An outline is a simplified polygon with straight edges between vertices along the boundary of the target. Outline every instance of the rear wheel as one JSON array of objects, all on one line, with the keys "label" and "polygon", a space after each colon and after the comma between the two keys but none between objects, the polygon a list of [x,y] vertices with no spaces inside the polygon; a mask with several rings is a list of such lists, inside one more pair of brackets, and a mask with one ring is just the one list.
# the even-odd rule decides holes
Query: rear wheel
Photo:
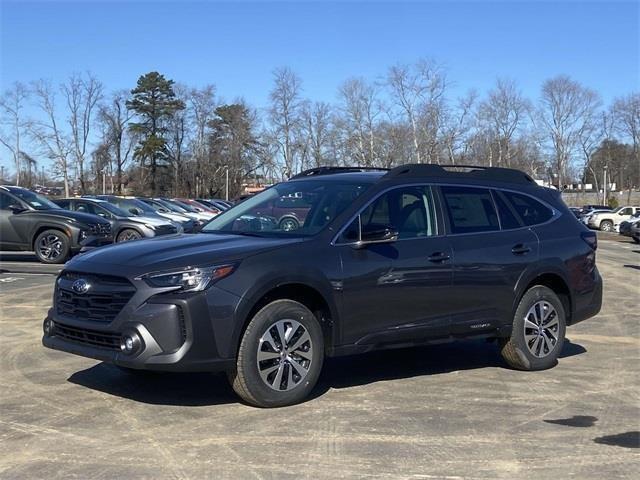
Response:
[{"label": "rear wheel", "polygon": [[501,345],[502,356],[511,367],[522,370],[542,370],[555,366],[558,357],[562,349],[565,336],[566,322],[564,307],[558,296],[548,287],[538,285],[529,289],[522,297],[514,316],[512,332],[510,338],[502,340]]},{"label": "rear wheel", "polygon": [[299,223],[295,218],[287,217],[283,219],[282,219],[279,224],[279,229],[283,231],[291,231],[295,230],[299,228]]},{"label": "rear wheel", "polygon": [[70,257],[70,239],[66,234],[58,230],[51,229],[41,232],[34,241],[34,247],[35,253],[40,262],[50,264],[58,264],[63,263]]},{"label": "rear wheel", "polygon": [[276,300],[263,308],[253,317],[243,335],[237,356],[236,369],[229,373],[230,383],[237,394],[248,403],[260,407],[277,407],[294,404],[304,399],[311,391],[317,382],[322,366],[324,353],[323,336],[319,323],[313,313],[303,305],[291,300]]},{"label": "rear wheel", "polygon": [[137,231],[133,229],[124,229],[117,235],[116,242],[118,243],[128,241],[136,240],[142,238],[142,235]]},{"label": "rear wheel", "polygon": [[600,223],[600,230],[606,232],[612,232],[613,230],[613,222],[606,220],[605,220]]}]

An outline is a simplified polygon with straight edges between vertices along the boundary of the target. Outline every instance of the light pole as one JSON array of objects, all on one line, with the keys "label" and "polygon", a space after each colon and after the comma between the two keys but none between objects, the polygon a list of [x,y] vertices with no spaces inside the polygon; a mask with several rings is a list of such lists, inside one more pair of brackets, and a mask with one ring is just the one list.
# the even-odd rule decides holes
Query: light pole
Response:
[{"label": "light pole", "polygon": [[607,170],[608,166],[606,164],[603,168],[603,203],[604,205],[608,205],[607,200],[608,202],[607,193]]},{"label": "light pole", "polygon": [[229,199],[229,167],[227,166],[225,166],[225,200],[228,201]]}]

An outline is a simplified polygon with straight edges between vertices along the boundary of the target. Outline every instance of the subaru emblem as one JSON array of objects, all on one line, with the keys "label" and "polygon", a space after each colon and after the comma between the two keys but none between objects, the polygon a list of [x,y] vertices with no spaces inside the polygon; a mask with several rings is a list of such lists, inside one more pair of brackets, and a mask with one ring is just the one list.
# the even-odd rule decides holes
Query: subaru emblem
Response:
[{"label": "subaru emblem", "polygon": [[72,290],[78,294],[84,294],[89,290],[90,286],[90,284],[84,279],[79,279],[75,281],[74,281],[72,285]]}]

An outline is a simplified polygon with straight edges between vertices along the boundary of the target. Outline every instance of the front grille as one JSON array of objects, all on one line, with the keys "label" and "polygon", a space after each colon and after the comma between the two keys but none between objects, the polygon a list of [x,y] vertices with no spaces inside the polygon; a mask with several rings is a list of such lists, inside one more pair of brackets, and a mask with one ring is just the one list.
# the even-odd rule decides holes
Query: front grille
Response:
[{"label": "front grille", "polygon": [[109,333],[63,325],[56,323],[53,331],[53,335],[75,343],[116,351],[120,351],[120,335],[116,333]]},{"label": "front grille", "polygon": [[155,228],[155,235],[157,236],[162,235],[173,234],[177,233],[177,229],[175,226],[171,225],[160,225]]},{"label": "front grille", "polygon": [[[113,321],[135,293],[135,288],[127,279],[119,277],[77,273],[73,272],[63,272],[57,283],[56,294],[56,310],[59,315],[73,317],[74,319],[85,320],[107,323]],[[77,293],[72,288],[73,282],[79,279],[84,279],[90,286],[88,291],[84,293]]]},{"label": "front grille", "polygon": [[98,223],[96,224],[88,224],[89,230],[90,233],[94,235],[109,235],[111,232],[111,225],[108,223]]}]

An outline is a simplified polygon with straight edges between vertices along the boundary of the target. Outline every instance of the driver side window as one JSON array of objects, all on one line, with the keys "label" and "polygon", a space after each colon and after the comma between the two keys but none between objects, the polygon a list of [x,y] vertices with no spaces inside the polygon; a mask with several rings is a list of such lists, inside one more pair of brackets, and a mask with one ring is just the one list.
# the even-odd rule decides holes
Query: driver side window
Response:
[{"label": "driver side window", "polygon": [[9,210],[9,206],[17,203],[19,202],[14,201],[10,196],[3,192],[0,192],[0,210]]},{"label": "driver side window", "polygon": [[360,229],[374,229],[382,227],[390,227],[397,231],[399,239],[418,238],[436,235],[434,208],[430,188],[425,186],[398,187],[385,193],[370,203],[361,213],[344,231],[337,242],[342,243],[351,243],[359,240]]}]

